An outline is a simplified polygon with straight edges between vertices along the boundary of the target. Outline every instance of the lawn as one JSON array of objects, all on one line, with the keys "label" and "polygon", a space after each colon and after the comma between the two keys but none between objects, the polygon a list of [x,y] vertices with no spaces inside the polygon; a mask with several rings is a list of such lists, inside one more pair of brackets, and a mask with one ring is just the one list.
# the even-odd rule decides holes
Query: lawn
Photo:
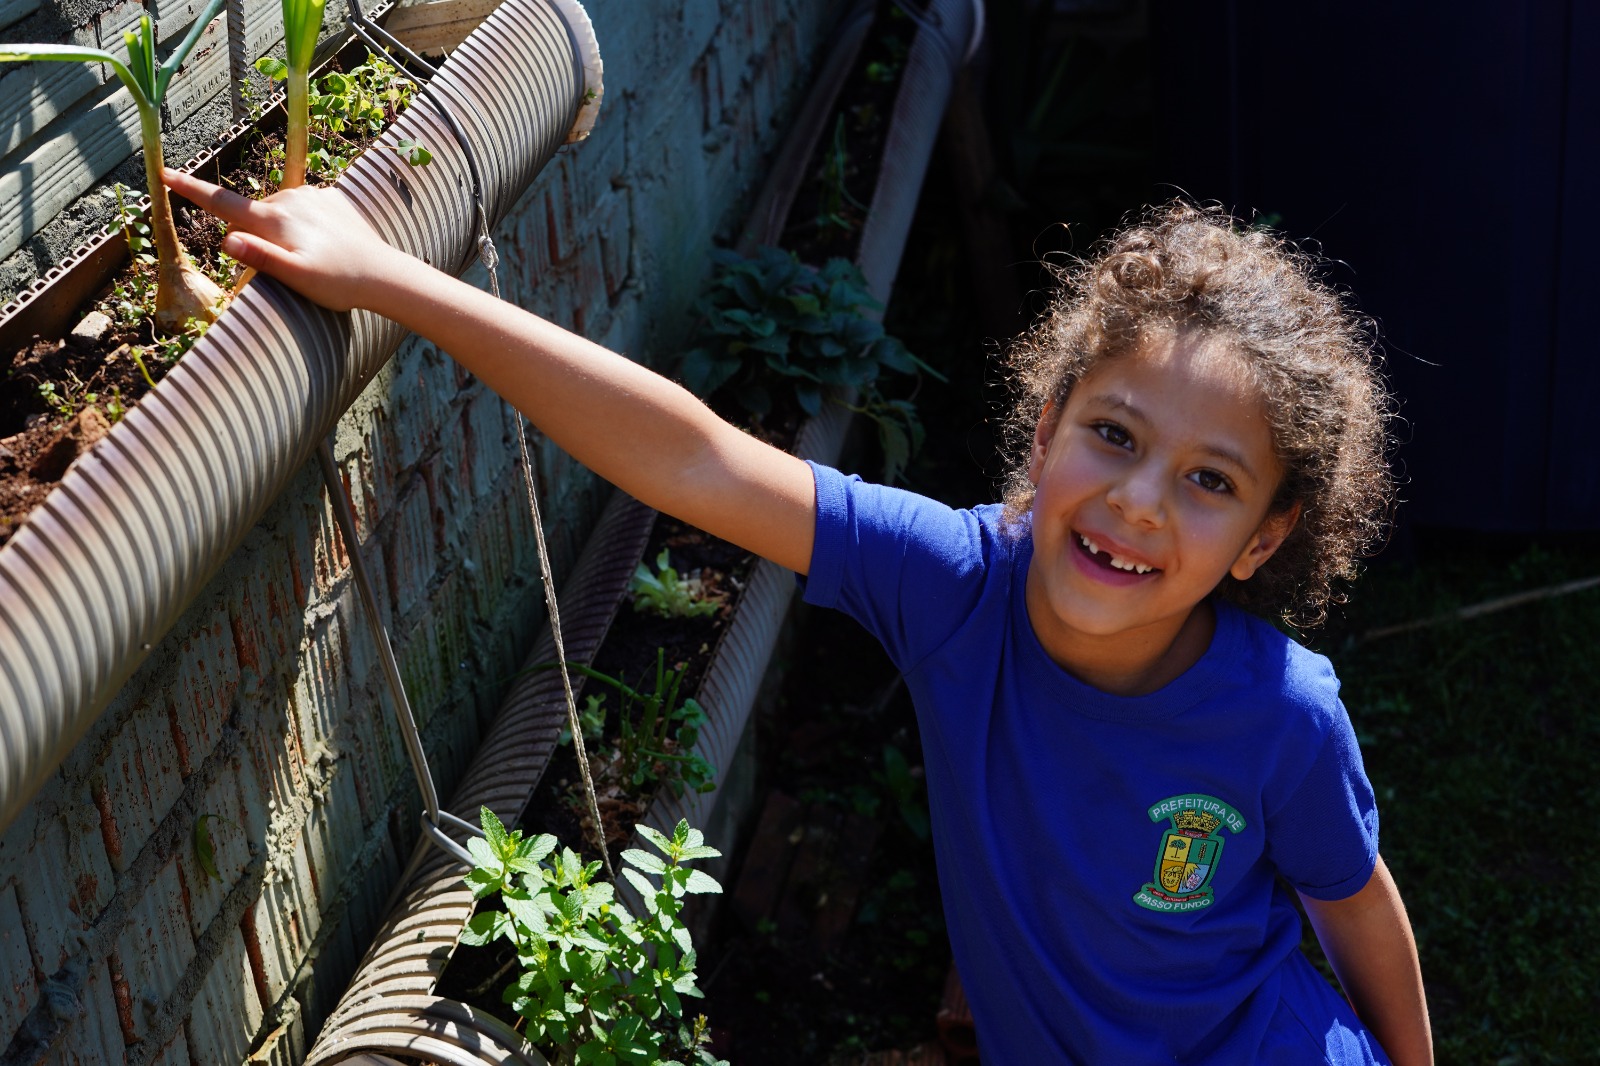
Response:
[{"label": "lawn", "polygon": [[1484,601],[1600,574],[1600,545],[1591,540],[1539,545],[1437,535],[1416,538],[1407,560],[1376,563],[1359,583],[1352,603],[1311,643],[1334,660],[1380,804],[1382,850],[1405,897],[1418,938],[1440,1063],[1495,1065],[1594,1062],[1600,1034],[1600,960],[1590,937],[1600,928],[1600,859],[1585,835],[1600,804],[1596,762],[1600,755],[1600,662],[1600,587],[1553,597],[1464,620],[1451,620],[1392,635],[1367,637],[1373,630],[1448,613]]}]

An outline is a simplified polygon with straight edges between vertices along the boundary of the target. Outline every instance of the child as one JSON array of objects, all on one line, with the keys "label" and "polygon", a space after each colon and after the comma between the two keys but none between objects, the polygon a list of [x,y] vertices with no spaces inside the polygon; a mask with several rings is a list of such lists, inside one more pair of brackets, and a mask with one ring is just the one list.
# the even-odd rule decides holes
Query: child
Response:
[{"label": "child", "polygon": [[[337,191],[297,189],[257,203],[169,170],[172,188],[231,223],[225,251],[334,309],[366,307],[444,347],[579,460],[636,497],[805,575],[807,600],[847,610],[883,641],[914,694],[922,731],[938,865],[953,948],[988,1066],[1432,1062],[1429,1028],[1411,927],[1377,848],[1377,812],[1330,665],[1237,605],[1314,623],[1378,527],[1390,488],[1383,462],[1385,396],[1351,316],[1278,241],[1180,204],[1119,235],[1098,259],[1070,275],[1049,317],[1021,344],[1026,451],[1004,505],[960,511],[799,461],[724,423],[687,392],[634,363],[405,257],[379,240]],[[1340,999],[1299,952],[1300,924],[1288,887],[1297,891],[1351,1001]]]}]

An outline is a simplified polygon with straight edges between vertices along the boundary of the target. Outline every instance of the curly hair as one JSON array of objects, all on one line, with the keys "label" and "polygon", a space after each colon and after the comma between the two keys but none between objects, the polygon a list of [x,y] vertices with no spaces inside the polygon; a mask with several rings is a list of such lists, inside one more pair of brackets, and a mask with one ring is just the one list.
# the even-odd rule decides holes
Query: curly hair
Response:
[{"label": "curly hair", "polygon": [[1300,505],[1299,520],[1278,550],[1248,582],[1225,577],[1217,592],[1241,607],[1301,627],[1321,625],[1329,605],[1346,599],[1337,583],[1349,580],[1387,528],[1395,487],[1387,460],[1393,403],[1379,372],[1379,358],[1370,323],[1318,276],[1319,261],[1267,231],[1246,227],[1219,209],[1173,200],[1102,241],[1089,259],[1055,271],[1060,284],[1045,315],[1010,348],[1009,364],[1021,396],[1004,434],[1010,461],[1004,491],[1007,517],[1016,521],[1030,509],[1035,489],[1028,477],[1028,459],[1036,427],[1047,410],[1059,412],[1075,385],[1102,360],[1135,351],[1162,337],[1186,336],[1222,342],[1242,357],[1261,392],[1284,476],[1269,507],[1274,515]]}]

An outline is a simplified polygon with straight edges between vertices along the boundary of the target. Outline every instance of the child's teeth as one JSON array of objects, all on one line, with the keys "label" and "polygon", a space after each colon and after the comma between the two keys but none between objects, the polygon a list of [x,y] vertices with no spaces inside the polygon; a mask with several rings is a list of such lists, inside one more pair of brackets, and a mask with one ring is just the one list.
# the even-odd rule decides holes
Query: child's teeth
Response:
[{"label": "child's teeth", "polygon": [[[1132,562],[1115,556],[1110,556],[1110,564],[1116,568],[1141,574],[1147,573],[1155,568],[1145,564]],[[1101,549],[1098,544],[1088,537],[1080,533],[1080,540],[1091,554],[1101,554]]]}]

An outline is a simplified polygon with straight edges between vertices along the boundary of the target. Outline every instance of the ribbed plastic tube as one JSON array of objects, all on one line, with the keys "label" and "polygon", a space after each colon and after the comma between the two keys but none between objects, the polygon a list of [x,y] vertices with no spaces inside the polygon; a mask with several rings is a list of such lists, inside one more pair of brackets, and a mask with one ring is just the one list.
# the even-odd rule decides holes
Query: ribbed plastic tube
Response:
[{"label": "ribbed plastic tube", "polygon": [[[164,380],[74,467],[0,552],[0,829],[8,826],[197,593],[209,580],[405,337],[399,326],[372,314],[337,315],[314,307],[268,279],[257,278]],[[347,172],[338,184],[379,232],[394,245],[448,271],[463,269],[476,249],[477,232],[467,156],[429,95],[446,105],[477,160],[486,215],[492,224],[502,217],[573,130],[586,97],[598,97],[598,62],[592,29],[575,0],[506,0],[454,54],[413,106]],[[413,169],[391,147],[404,137],[432,146],[433,163]]]}]

